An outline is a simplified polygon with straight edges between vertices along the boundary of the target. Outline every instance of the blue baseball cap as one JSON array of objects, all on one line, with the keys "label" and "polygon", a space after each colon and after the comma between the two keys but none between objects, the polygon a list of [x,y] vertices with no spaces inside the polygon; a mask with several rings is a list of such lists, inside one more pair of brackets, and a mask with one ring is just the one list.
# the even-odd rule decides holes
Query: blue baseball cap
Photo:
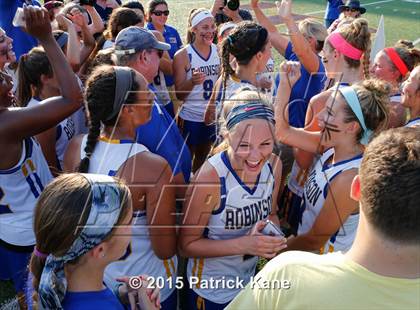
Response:
[{"label": "blue baseball cap", "polygon": [[154,49],[161,50],[165,51],[170,50],[171,46],[169,44],[158,41],[152,32],[146,29],[135,26],[130,26],[120,31],[116,38],[115,43],[114,49],[116,54],[133,54],[139,51],[149,49]]}]

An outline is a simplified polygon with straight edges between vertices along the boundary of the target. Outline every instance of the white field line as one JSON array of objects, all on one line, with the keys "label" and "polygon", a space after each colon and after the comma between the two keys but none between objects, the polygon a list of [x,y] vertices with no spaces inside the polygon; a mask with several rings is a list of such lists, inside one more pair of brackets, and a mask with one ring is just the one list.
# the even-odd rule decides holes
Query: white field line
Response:
[{"label": "white field line", "polygon": [[[199,0],[197,1],[192,1],[179,3],[175,3],[171,4],[170,2],[167,4],[172,5],[185,5],[201,3],[209,3],[209,1],[207,0]],[[365,4],[362,5],[364,6],[368,6],[382,3],[386,3],[396,1],[394,0],[380,0],[382,1],[377,1]],[[323,13],[326,11],[324,10],[317,10],[319,11],[314,11],[310,12],[302,13],[304,15],[309,15],[314,14]],[[410,1],[410,2],[413,1],[413,0],[406,0],[407,2]],[[420,1],[420,0],[414,0],[415,2]],[[299,14],[301,14],[300,12]]]}]

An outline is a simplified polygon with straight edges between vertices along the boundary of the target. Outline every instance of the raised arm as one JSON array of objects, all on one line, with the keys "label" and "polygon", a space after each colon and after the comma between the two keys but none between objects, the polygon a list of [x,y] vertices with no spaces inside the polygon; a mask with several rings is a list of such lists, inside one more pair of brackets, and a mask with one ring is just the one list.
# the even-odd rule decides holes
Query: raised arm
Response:
[{"label": "raised arm", "polygon": [[214,169],[210,164],[206,162],[197,174],[195,178],[191,183],[187,192],[186,199],[183,210],[183,217],[179,240],[180,254],[187,257],[215,257],[250,254],[270,258],[276,255],[273,251],[277,253],[281,249],[285,247],[284,239],[269,236],[265,236],[258,232],[264,227],[264,222],[257,223],[250,235],[240,237],[226,240],[213,240],[203,237],[204,229],[208,224],[212,211],[216,210],[219,206],[220,196],[220,186],[219,179]]},{"label": "raised arm", "polygon": [[250,6],[253,10],[257,20],[260,25],[266,28],[269,33],[270,40],[274,48],[280,53],[284,56],[287,47],[289,43],[289,39],[285,36],[280,33],[277,28],[269,19],[263,12],[259,6],[259,0],[251,0]]},{"label": "raised arm", "polygon": [[[331,92],[329,91],[325,91],[312,97],[309,103],[305,119],[305,131],[317,132],[322,131],[317,121],[317,115],[322,111],[325,106],[325,102],[327,101],[330,96]],[[312,166],[315,153],[307,152],[303,150],[295,148],[294,152],[294,156],[300,168],[307,169]],[[318,153],[323,153],[320,149]]]},{"label": "raised arm", "polygon": [[97,33],[101,33],[104,29],[104,24],[101,17],[94,7],[93,6],[85,5],[84,7],[90,15],[92,22],[88,27],[91,34],[93,35]]},{"label": "raised arm", "polygon": [[78,69],[80,64],[80,51],[81,45],[75,27],[73,23],[70,19],[70,13],[67,17],[62,14],[57,14],[56,19],[59,24],[64,26],[68,34],[67,49],[66,53],[67,59],[73,70],[75,73]]},{"label": "raised arm", "polygon": [[78,49],[79,57],[79,68],[81,67],[89,56],[92,51],[95,47],[96,43],[92,33],[90,32],[87,24],[85,19],[82,14],[76,14],[70,17],[73,23],[77,24],[80,27],[81,31],[82,38],[83,44],[80,44],[80,40],[79,43],[79,51]]},{"label": "raised arm", "polygon": [[54,126],[62,120],[74,112],[81,106],[82,100],[82,94],[76,78],[72,70],[60,48],[53,37],[48,12],[44,9],[28,6],[24,10],[28,33],[37,38],[40,43],[43,47],[48,57],[62,95],[44,100],[42,104],[29,108],[17,109],[9,108],[0,113],[0,142],[16,142],[28,137],[33,136]]},{"label": "raised arm", "polygon": [[318,56],[312,49],[310,44],[300,31],[295,22],[292,15],[292,0],[282,0],[280,4],[277,1],[276,3],[279,15],[284,21],[290,35],[291,40],[293,45],[293,51],[298,57],[301,63],[308,72],[312,73],[316,73],[319,69],[320,61]]},{"label": "raised arm", "polygon": [[300,77],[300,64],[295,62],[283,62],[280,67],[280,83],[278,87],[277,96],[275,102],[276,137],[281,142],[290,146],[300,148],[309,152],[315,153],[318,148],[320,136],[320,132],[308,132],[302,129],[289,126],[288,106],[291,90],[292,87]]}]

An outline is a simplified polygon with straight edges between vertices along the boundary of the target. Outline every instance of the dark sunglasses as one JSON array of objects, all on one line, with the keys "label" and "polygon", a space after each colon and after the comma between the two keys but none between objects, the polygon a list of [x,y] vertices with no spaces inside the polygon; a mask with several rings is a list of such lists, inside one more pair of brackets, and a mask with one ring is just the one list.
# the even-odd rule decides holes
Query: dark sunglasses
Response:
[{"label": "dark sunglasses", "polygon": [[167,10],[163,11],[154,11],[151,13],[157,16],[161,16],[163,14],[164,16],[168,16],[170,12],[168,11],[170,10]]},{"label": "dark sunglasses", "polygon": [[353,13],[356,12],[358,12],[358,10],[353,8],[345,8],[344,11],[349,12],[349,11]]}]

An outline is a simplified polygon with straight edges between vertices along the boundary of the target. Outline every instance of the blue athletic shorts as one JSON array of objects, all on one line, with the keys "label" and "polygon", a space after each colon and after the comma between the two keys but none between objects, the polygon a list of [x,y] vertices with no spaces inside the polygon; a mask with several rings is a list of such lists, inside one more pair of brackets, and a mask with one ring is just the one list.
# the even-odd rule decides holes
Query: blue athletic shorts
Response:
[{"label": "blue athletic shorts", "polygon": [[296,235],[297,235],[297,232],[301,216],[300,213],[302,198],[294,193],[286,186],[285,187],[280,198],[280,209],[281,217],[285,218],[290,227],[290,233]]},{"label": "blue athletic shorts", "polygon": [[[6,244],[5,242],[0,240],[0,256],[1,260],[0,267],[0,280],[12,280],[15,288],[16,292],[24,292],[26,285],[26,281],[28,273],[28,266],[33,249],[33,247],[20,247]],[[12,247],[16,247],[16,251],[10,248]]]},{"label": "blue athletic shorts", "polygon": [[175,289],[171,294],[165,301],[161,302],[161,310],[176,310],[177,308],[177,290]]},{"label": "blue athletic shorts", "polygon": [[215,303],[200,296],[196,293],[190,288],[188,288],[187,291],[187,309],[190,310],[223,310],[230,303],[218,304],[220,303]]},{"label": "blue athletic shorts", "polygon": [[188,145],[193,146],[210,142],[214,142],[216,137],[216,129],[215,125],[211,125],[207,126],[204,122],[197,122],[185,120],[179,117],[179,123],[181,130],[182,134]]}]

